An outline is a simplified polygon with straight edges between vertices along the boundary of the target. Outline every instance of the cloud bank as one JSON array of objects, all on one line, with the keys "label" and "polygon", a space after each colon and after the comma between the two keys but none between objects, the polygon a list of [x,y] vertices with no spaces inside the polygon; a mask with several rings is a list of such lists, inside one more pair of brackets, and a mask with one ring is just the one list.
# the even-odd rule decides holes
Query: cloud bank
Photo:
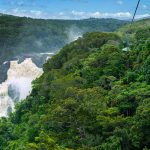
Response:
[{"label": "cloud bank", "polygon": [[[78,19],[95,18],[107,18],[124,19],[131,19],[133,15],[129,12],[124,12],[108,13],[107,12],[105,13],[99,11],[93,12],[88,12],[72,10],[71,12],[64,12],[52,13],[44,12],[40,10],[25,10],[18,8],[14,8],[16,9],[6,10],[0,10],[0,13],[14,15],[16,16],[36,18],[49,19]],[[140,19],[146,17],[150,17],[150,14],[148,13],[144,14],[141,14],[136,16],[136,19]],[[120,3],[121,5],[121,1],[119,1]]]}]

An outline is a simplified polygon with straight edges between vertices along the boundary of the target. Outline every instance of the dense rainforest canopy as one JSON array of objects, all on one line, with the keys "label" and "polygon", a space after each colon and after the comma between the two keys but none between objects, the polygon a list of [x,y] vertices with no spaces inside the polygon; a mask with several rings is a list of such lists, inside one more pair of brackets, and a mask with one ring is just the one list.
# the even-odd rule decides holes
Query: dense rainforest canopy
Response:
[{"label": "dense rainforest canopy", "polygon": [[[148,150],[150,147],[150,64],[150,27],[149,29],[150,19],[136,22],[131,28],[126,26],[113,33],[99,32],[86,33],[83,37],[65,46],[44,65],[44,73],[40,78],[33,82],[33,89],[31,95],[16,106],[16,111],[7,118],[0,119],[0,149],[5,150],[91,150]],[[123,51],[124,45],[124,33],[128,33],[130,49],[127,51]]]}]

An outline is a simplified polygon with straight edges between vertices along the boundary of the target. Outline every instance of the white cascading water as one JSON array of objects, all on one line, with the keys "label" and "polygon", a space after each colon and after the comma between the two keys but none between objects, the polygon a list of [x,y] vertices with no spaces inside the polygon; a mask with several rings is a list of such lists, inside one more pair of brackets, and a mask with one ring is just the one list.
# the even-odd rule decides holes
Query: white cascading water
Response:
[{"label": "white cascading water", "polygon": [[14,108],[15,104],[21,100],[25,99],[30,93],[32,89],[32,81],[42,75],[43,71],[41,68],[39,68],[33,63],[31,58],[26,58],[23,62],[19,64],[18,61],[11,61],[10,63],[10,67],[7,73],[7,80],[1,84],[0,85],[0,117],[7,117],[10,112],[14,111]]}]

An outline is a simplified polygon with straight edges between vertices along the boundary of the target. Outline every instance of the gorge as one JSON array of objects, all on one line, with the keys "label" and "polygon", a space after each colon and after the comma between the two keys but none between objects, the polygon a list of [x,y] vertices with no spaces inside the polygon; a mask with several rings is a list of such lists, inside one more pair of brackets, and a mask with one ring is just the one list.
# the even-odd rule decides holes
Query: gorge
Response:
[{"label": "gorge", "polygon": [[35,19],[23,17],[19,17],[8,15],[2,14],[0,17],[0,79],[0,117],[6,116],[14,110],[15,104],[21,100],[26,98],[31,91],[31,82],[42,74],[42,69],[43,65],[49,58],[66,44],[76,40],[87,32],[100,31],[114,31],[118,28],[128,23],[127,21],[123,21],[115,19],[95,19],[71,20],[53,20]]}]

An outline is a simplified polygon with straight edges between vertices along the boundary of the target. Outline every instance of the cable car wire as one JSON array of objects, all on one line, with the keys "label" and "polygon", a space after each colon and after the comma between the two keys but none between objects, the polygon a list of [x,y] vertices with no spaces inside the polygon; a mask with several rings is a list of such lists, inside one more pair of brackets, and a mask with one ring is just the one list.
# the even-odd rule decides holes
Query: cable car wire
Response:
[{"label": "cable car wire", "polygon": [[[135,10],[133,16],[131,23],[129,27],[131,30],[131,28],[133,25],[137,12],[139,5],[141,1],[142,0],[138,0]],[[126,32],[126,42],[127,46],[126,49],[129,50],[129,38]],[[128,59],[127,67],[129,70],[130,66],[129,61]],[[129,78],[127,76],[127,83],[129,83]]]},{"label": "cable car wire", "polygon": [[137,11],[141,0],[138,0],[138,1],[134,14],[132,19],[131,24],[133,24]]},{"label": "cable car wire", "polygon": [[[134,22],[138,8],[141,1],[142,0],[138,0],[134,13],[129,27],[130,31],[131,29],[131,28]],[[125,42],[126,48],[124,48],[128,50],[129,48],[129,38],[127,33],[126,32],[125,39],[126,39]]]}]

